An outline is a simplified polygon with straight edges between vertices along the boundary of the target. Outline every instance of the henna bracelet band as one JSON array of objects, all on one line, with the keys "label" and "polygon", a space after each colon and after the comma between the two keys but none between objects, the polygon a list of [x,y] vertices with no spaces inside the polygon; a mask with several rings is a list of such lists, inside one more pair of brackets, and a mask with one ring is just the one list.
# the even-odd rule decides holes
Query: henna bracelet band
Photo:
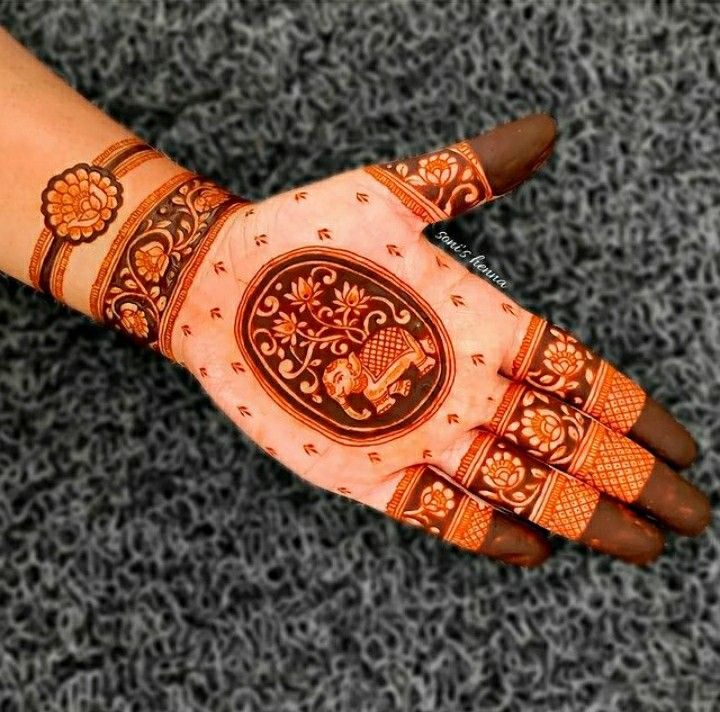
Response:
[{"label": "henna bracelet band", "polygon": [[127,138],[115,143],[95,158],[90,164],[80,162],[51,178],[42,194],[41,210],[44,217],[45,226],[36,243],[30,263],[30,280],[35,287],[52,295],[59,300],[63,300],[63,281],[73,247],[83,243],[90,243],[106,232],[115,219],[123,201],[123,188],[118,179],[148,160],[161,157],[160,153],[135,138]]},{"label": "henna bracelet band", "polygon": [[90,293],[90,310],[94,318],[122,331],[138,343],[160,351],[172,359],[172,334],[177,316],[184,302],[195,274],[222,226],[236,209],[248,203],[192,173],[184,172],[167,181],[143,201],[122,226],[102,264]]}]

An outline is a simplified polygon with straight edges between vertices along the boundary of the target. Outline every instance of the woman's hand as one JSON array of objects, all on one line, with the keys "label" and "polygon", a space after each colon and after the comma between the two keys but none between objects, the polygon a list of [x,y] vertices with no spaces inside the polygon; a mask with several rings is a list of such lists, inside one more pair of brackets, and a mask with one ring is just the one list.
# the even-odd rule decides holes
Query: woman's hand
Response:
[{"label": "woman's hand", "polygon": [[468,549],[518,564],[538,564],[549,552],[544,536],[528,522],[636,563],[650,561],[662,549],[663,537],[646,515],[679,532],[696,535],[709,522],[707,499],[674,471],[691,463],[697,451],[690,435],[638,387],[567,333],[532,315],[422,237],[427,224],[451,218],[507,192],[528,177],[549,155],[555,140],[555,123],[546,116],[530,117],[425,156],[355,170],[251,205],[178,166],[86,102],[0,29],[0,214],[0,269],[187,365],[227,414],[269,453],[311,482],[377,508]]},{"label": "woman's hand", "polygon": [[697,451],[686,430],[637,386],[568,333],[536,317],[425,239],[421,231],[428,223],[455,216],[510,190],[531,174],[549,155],[556,135],[553,120],[537,115],[499,128],[476,139],[412,159],[355,170],[240,208],[223,226],[193,280],[172,334],[172,349],[229,417],[266,451],[309,482],[368,504],[458,545],[514,564],[535,565],[549,554],[545,536],[525,521],[635,563],[652,561],[661,551],[664,537],[647,516],[682,534],[698,534],[709,520],[707,499],[674,471],[691,463]]}]

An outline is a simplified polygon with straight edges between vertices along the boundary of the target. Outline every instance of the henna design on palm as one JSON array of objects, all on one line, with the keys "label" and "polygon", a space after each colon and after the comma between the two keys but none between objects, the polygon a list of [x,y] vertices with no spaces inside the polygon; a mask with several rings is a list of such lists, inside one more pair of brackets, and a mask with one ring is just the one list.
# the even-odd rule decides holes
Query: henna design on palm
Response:
[{"label": "henna design on palm", "polygon": [[246,290],[237,314],[236,337],[241,353],[266,391],[295,417],[336,440],[350,445],[380,443],[399,436],[431,417],[441,405],[453,382],[454,358],[446,329],[431,307],[385,269],[348,251],[311,247],[281,255],[259,272]]}]

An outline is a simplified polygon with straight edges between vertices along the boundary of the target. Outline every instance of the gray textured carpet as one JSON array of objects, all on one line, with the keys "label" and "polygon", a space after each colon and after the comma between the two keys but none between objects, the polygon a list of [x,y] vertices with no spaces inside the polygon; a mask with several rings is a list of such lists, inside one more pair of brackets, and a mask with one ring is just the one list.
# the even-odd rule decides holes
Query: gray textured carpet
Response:
[{"label": "gray textured carpet", "polygon": [[[696,542],[671,538],[663,560],[644,572],[559,542],[556,557],[543,569],[526,573],[479,560],[301,483],[246,443],[185,373],[11,281],[0,281],[0,711],[149,712],[208,710],[460,712],[466,710],[711,712],[720,709],[720,525]],[[510,280],[513,296],[578,332],[636,377],[690,426],[704,452],[690,476],[718,498],[720,369],[720,84],[719,80],[720,12],[717,4],[353,3],[12,2],[0,0],[0,21],[86,95],[177,159],[254,198],[351,166],[434,147],[528,111],[550,110],[563,129],[556,157],[533,184],[449,230],[487,256],[492,268]]]}]

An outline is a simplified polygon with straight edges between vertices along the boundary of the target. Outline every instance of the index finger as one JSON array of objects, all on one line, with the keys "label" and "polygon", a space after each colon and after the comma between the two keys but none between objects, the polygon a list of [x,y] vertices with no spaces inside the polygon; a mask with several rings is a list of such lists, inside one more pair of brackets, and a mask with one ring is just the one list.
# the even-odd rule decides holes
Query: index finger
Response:
[{"label": "index finger", "polygon": [[595,353],[572,334],[540,317],[532,314],[519,348],[514,355],[511,366],[504,369],[512,379],[551,393],[596,419],[608,427],[642,444],[664,459],[680,467],[685,467],[693,462],[697,454],[697,447],[691,435],[672,415],[653,399],[637,384]]}]

